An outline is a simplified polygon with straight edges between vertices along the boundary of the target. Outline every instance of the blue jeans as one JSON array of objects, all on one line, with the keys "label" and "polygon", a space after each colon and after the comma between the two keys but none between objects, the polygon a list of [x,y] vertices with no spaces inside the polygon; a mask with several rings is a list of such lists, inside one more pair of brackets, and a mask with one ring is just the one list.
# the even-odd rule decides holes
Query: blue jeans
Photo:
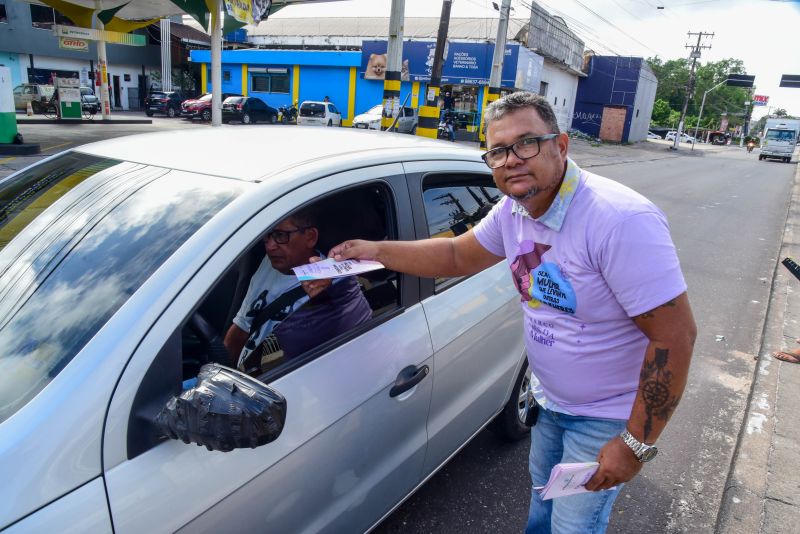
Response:
[{"label": "blue jeans", "polygon": [[[622,432],[626,425],[626,420],[604,419],[569,415],[540,408],[537,424],[531,429],[532,437],[529,466],[533,486],[542,486],[546,484],[553,466],[559,463],[583,462],[596,461],[599,451],[608,441]],[[613,504],[621,489],[620,484],[615,489],[581,494],[543,501],[533,489],[526,534],[599,534],[605,532]]]}]

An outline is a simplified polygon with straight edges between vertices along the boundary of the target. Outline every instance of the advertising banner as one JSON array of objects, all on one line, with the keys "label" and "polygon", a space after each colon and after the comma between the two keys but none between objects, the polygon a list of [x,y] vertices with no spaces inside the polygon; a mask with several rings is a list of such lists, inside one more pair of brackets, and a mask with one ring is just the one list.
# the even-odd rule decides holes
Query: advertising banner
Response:
[{"label": "advertising banner", "polygon": [[[491,74],[491,64],[494,48],[494,43],[477,43],[449,42],[442,72],[442,84],[487,85]],[[515,43],[506,44],[501,86],[508,87],[529,87],[533,90],[538,90],[543,62],[543,58]],[[403,44],[401,80],[428,82],[431,78],[435,49],[435,41],[405,41]],[[387,66],[387,41],[364,41],[362,45],[361,72],[364,79],[384,80]],[[518,64],[521,49],[525,59],[523,64]]]},{"label": "advertising banner", "polygon": [[74,38],[68,37],[59,37],[59,48],[63,49],[70,50],[85,52],[89,52],[89,44],[88,40]]},{"label": "advertising banner", "polygon": [[764,106],[768,105],[769,97],[770,96],[762,95],[754,95],[753,98],[752,102],[753,106]]},{"label": "advertising banner", "polygon": [[226,13],[238,21],[248,24],[257,24],[268,16],[272,0],[224,0]]}]

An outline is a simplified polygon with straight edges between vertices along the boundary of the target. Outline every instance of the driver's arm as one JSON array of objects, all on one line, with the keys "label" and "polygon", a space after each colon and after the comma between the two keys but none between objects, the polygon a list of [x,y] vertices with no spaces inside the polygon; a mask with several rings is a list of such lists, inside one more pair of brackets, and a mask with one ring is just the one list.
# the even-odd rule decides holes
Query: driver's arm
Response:
[{"label": "driver's arm", "polygon": [[226,334],[223,342],[229,357],[229,366],[235,369],[237,367],[240,354],[250,334],[233,323]]}]

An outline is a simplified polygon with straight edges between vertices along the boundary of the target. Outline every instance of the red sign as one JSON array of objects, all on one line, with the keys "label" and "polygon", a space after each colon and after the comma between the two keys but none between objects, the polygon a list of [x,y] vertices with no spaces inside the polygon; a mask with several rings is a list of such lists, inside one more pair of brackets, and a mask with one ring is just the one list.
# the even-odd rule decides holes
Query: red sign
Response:
[{"label": "red sign", "polygon": [[753,105],[756,106],[765,106],[768,104],[769,96],[763,95],[754,95],[753,98]]}]

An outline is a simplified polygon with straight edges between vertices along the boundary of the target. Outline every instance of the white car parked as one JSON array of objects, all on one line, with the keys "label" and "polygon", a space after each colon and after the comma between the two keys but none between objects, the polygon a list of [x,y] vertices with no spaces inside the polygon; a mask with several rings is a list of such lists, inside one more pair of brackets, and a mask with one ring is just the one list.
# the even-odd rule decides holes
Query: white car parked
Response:
[{"label": "white car parked", "polygon": [[653,139],[655,140],[662,139],[662,137],[652,132],[648,131],[647,138],[648,139]]},{"label": "white car parked", "polygon": [[298,125],[334,126],[341,126],[341,114],[333,103],[329,102],[305,101],[299,107],[297,122]]},{"label": "white car parked", "polygon": [[381,130],[381,123],[383,106],[380,104],[374,106],[364,113],[358,115],[354,118],[352,126],[354,128]]},{"label": "white car parked", "polygon": [[[512,440],[530,435],[524,418],[530,393],[519,300],[505,260],[470,277],[423,279],[383,269],[355,279],[372,311],[366,322],[291,357],[280,351],[261,361],[251,377],[224,366],[228,358],[221,341],[264,254],[263,238],[297,209],[311,207],[319,213],[320,251],[349,238],[408,239],[459,235],[475,224],[501,195],[475,149],[404,135],[346,130],[224,127],[116,138],[63,152],[0,181],[0,474],[0,529],[6,533],[49,532],[194,532],[357,533],[371,529],[491,421]],[[233,153],[260,157],[224,158]]]},{"label": "white car parked", "polygon": [[[685,133],[681,133],[680,141],[686,143],[690,144],[694,144],[695,138]],[[666,134],[665,139],[666,141],[670,141],[674,142],[676,137],[677,133],[676,131],[671,131]]]}]

